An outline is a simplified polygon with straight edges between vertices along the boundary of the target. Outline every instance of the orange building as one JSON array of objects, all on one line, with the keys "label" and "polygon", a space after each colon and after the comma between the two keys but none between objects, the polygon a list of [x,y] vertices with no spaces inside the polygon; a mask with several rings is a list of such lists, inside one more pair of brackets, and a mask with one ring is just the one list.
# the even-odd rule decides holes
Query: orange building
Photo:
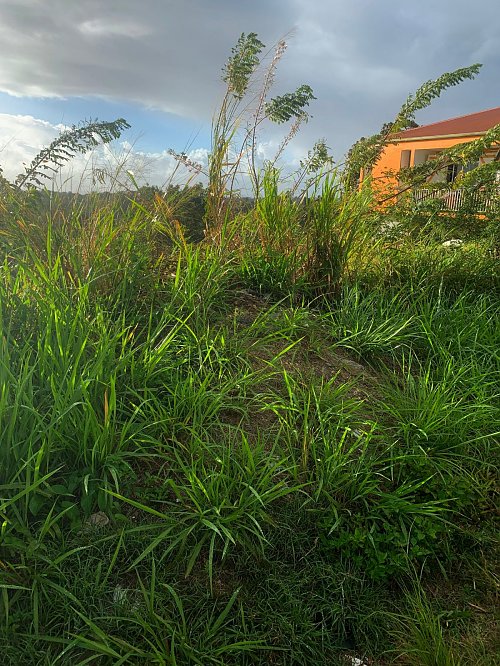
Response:
[{"label": "orange building", "polygon": [[[393,141],[385,147],[379,160],[373,168],[372,173],[372,180],[374,188],[383,192],[397,191],[398,182],[397,173],[402,168],[421,164],[434,157],[442,150],[460,144],[472,141],[482,136],[490,129],[500,123],[500,107],[491,109],[406,130],[395,136]],[[431,177],[429,182],[445,182],[452,183],[460,171],[472,169],[478,164],[468,165],[464,167],[451,164]],[[480,161],[482,163],[499,159],[500,145],[485,152]]]}]

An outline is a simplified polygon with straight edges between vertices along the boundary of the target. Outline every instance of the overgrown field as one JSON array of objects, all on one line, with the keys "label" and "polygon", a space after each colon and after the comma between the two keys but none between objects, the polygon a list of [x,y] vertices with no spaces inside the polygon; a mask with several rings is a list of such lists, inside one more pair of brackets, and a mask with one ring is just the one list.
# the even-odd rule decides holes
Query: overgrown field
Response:
[{"label": "overgrown field", "polygon": [[102,203],[93,210],[58,210],[56,200],[46,216],[28,202],[14,212],[3,209],[0,293],[0,640],[3,665],[152,664],[304,664],[390,664],[491,666],[498,657],[494,599],[498,587],[495,520],[500,419],[500,315],[498,258],[492,245],[478,239],[450,249],[442,246],[443,237],[402,227],[383,234],[383,214],[370,214],[365,192],[346,195],[330,179],[305,203],[278,191],[276,176],[266,176],[263,196],[249,213],[230,218],[198,244],[188,242],[165,200],[130,206],[124,213]]}]

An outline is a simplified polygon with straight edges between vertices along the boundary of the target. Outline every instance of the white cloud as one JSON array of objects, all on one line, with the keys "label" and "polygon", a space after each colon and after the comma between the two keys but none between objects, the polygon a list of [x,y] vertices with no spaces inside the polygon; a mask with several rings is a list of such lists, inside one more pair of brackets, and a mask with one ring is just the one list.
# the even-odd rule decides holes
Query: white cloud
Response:
[{"label": "white cloud", "polygon": [[[170,182],[182,185],[189,181],[206,183],[206,174],[208,167],[209,150],[205,147],[194,147],[185,154],[189,161],[202,167],[201,174],[195,169],[188,169],[166,149],[159,151],[145,151],[126,138],[102,146],[84,155],[78,154],[54,177],[54,186],[60,190],[87,191],[95,187],[121,189],[133,188],[134,184],[128,172],[132,172],[137,185],[149,184],[163,186]],[[56,125],[29,115],[0,114],[0,165],[6,178],[12,181],[30,163],[40,150],[50,144],[66,127],[60,124]],[[269,138],[257,144],[256,155],[257,166],[275,157],[281,141]],[[304,155],[300,147],[289,144],[281,162],[285,173],[296,168]],[[246,193],[250,190],[250,179],[242,173],[238,177],[236,186]],[[104,185],[99,183],[96,174],[106,174]],[[243,159],[241,166],[243,172],[249,166]]]},{"label": "white cloud", "polygon": [[[85,155],[78,154],[55,176],[54,183],[55,187],[63,190],[86,191],[99,185],[95,177],[97,173],[106,173],[104,188],[133,188],[133,184],[127,171],[132,171],[138,185],[148,184],[161,186],[171,182],[183,184],[192,176],[167,150],[156,152],[147,152],[139,150],[129,141],[126,140],[105,145]],[[66,127],[62,125],[53,125],[43,120],[27,115],[0,114],[0,165],[6,178],[13,181],[43,148],[50,144]],[[195,148],[186,155],[191,160],[206,166],[208,159],[208,150],[204,148]]]},{"label": "white cloud", "polygon": [[91,19],[83,22],[78,26],[78,30],[84,35],[103,38],[116,36],[137,39],[152,34],[152,29],[145,26],[131,22],[124,21],[120,22],[109,21],[102,19]]},{"label": "white cloud", "polygon": [[6,177],[11,180],[23,170],[23,165],[29,163],[41,149],[52,141],[58,135],[58,127],[29,115],[20,115],[0,114],[0,164]]},{"label": "white cloud", "polygon": [[256,152],[256,157],[261,161],[273,160],[276,155],[280,145],[278,140],[274,139],[270,139],[266,141],[261,141],[257,143]]}]

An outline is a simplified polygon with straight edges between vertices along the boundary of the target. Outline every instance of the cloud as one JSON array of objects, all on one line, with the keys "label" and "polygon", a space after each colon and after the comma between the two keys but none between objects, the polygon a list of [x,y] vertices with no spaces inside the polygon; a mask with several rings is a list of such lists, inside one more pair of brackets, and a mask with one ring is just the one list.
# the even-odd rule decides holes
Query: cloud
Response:
[{"label": "cloud", "polygon": [[0,164],[6,177],[12,181],[23,169],[23,165],[28,164],[43,147],[48,144],[57,136],[59,128],[43,120],[37,119],[29,115],[20,115],[0,114]]},{"label": "cloud", "polygon": [[[162,186],[168,183],[184,183],[195,174],[184,168],[168,151],[150,152],[141,151],[126,139],[102,146],[95,150],[84,155],[78,154],[54,177],[54,186],[60,190],[86,191],[99,186],[104,189],[113,188],[133,188],[134,184],[126,172],[131,170],[138,185],[148,184]],[[0,114],[0,165],[6,178],[12,182],[43,148],[50,144],[66,127],[62,125],[54,125],[28,115]],[[190,160],[206,168],[208,161],[208,149],[198,148],[189,152],[187,156]],[[106,174],[104,185],[100,184],[96,178],[97,173]],[[203,181],[203,176],[197,176],[197,181]],[[51,182],[47,180],[47,186],[51,187]]]},{"label": "cloud", "polygon": [[[110,144],[103,145],[88,153],[76,155],[45,184],[58,190],[86,192],[95,189],[133,189],[136,184],[140,186],[147,184],[163,187],[169,184],[207,183],[209,152],[208,147],[194,147],[184,155],[194,168],[186,168],[185,164],[174,156],[170,150],[152,151],[143,151],[125,136]],[[48,146],[60,133],[68,128],[63,125],[55,125],[29,115],[0,114],[0,165],[6,178],[12,182],[44,147]],[[256,165],[261,166],[265,160],[273,160],[280,146],[279,142],[272,138],[256,144]],[[287,147],[280,164],[285,175],[296,169],[304,155],[299,148],[292,145]],[[244,158],[234,187],[244,193],[251,193],[251,182],[247,172],[248,164]]]},{"label": "cloud", "polygon": [[[3,48],[0,63],[0,90],[16,96],[63,97],[96,96],[170,112],[208,123],[223,93],[220,71],[240,33],[254,31],[269,45],[291,30],[288,49],[279,67],[274,94],[290,91],[303,83],[311,84],[318,99],[310,108],[313,118],[293,143],[303,155],[321,136],[334,148],[337,159],[360,136],[372,133],[393,116],[407,96],[424,81],[448,71],[479,61],[485,64],[479,79],[452,90],[416,120],[427,122],[498,105],[497,80],[500,67],[500,16],[497,0],[450,0],[403,3],[398,0],[346,2],[342,0],[254,0],[250,3],[227,0],[149,0],[139,3],[135,0],[78,0],[2,0],[0,7],[0,42]],[[281,127],[262,140],[280,143]]]},{"label": "cloud", "polygon": [[282,33],[281,20],[287,4],[286,0],[269,3],[265,0],[255,0],[247,7],[225,0],[184,0],[177,2],[166,0],[110,0],[104,4],[101,0],[81,0],[73,3],[66,0],[52,0],[45,2],[37,0],[4,0],[0,5],[0,42],[2,46],[2,58],[0,62],[0,90],[15,95],[29,95],[45,97],[62,97],[91,95],[137,102],[143,105],[199,119],[211,116],[222,89],[218,75],[240,33],[255,30],[271,41]]},{"label": "cloud", "polygon": [[85,36],[103,38],[116,37],[114,36],[136,39],[150,35],[154,31],[146,26],[124,21],[118,23],[99,19],[94,19],[85,21],[78,26],[78,30]]},{"label": "cloud", "polygon": [[467,82],[447,92],[427,110],[419,114],[417,122],[423,123],[499,105],[497,81],[500,65],[500,43],[497,36],[500,30],[500,14],[496,0],[443,0],[439,3],[423,0],[417,3],[402,3],[398,0],[345,2],[317,0],[293,0],[298,28],[290,47],[290,59],[284,63],[286,74],[285,85],[289,85],[294,77],[309,82],[318,98],[312,111],[314,118],[299,136],[299,143],[306,147],[318,136],[324,136],[328,144],[334,146],[337,159],[358,137],[376,132],[383,123],[393,118],[408,95],[424,82],[441,74],[479,61],[485,64],[477,81]]}]

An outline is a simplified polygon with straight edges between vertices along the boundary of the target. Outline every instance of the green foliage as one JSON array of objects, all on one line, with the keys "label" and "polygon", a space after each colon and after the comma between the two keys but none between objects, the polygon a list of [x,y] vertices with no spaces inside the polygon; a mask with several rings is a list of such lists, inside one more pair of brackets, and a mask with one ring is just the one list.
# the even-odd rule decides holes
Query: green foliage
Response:
[{"label": "green foliage", "polygon": [[42,187],[43,179],[47,180],[58,170],[78,153],[84,153],[96,147],[101,143],[106,144],[120,137],[121,133],[131,126],[122,118],[110,122],[89,120],[78,126],[74,126],[63,132],[47,147],[42,150],[25,169],[25,173],[19,174],[15,182],[17,188],[21,189],[26,186],[35,186]]},{"label": "green foliage", "polygon": [[298,87],[295,92],[276,97],[266,104],[265,109],[268,118],[274,122],[281,124],[294,118],[303,120],[308,118],[308,114],[304,109],[312,100],[316,99],[313,94],[312,88],[306,84]]},{"label": "green foliage", "polygon": [[[424,577],[453,571],[459,555],[455,540],[470,539],[472,553],[488,552],[488,525],[493,514],[498,413],[498,303],[475,282],[476,291],[452,298],[437,280],[446,267],[427,245],[425,271],[415,247],[406,257],[408,273],[394,271],[393,249],[376,239],[368,222],[350,232],[364,206],[364,193],[350,199],[328,178],[312,200],[300,202],[278,188],[277,173],[268,173],[256,210],[227,229],[227,245],[189,244],[178,229],[158,257],[156,244],[144,233],[152,218],[145,199],[111,217],[102,211],[93,230],[92,270],[82,268],[89,249],[86,225],[72,221],[71,245],[55,243],[52,226],[45,227],[42,253],[28,234],[23,245],[11,245],[0,283],[2,335],[0,372],[1,484],[1,632],[7,664],[33,658],[81,664],[87,659],[201,663],[259,663],[332,662],[348,651],[377,658],[387,649],[411,650],[390,638],[390,612],[406,613],[405,596],[397,589],[413,566],[421,566]],[[322,310],[294,305],[313,289],[328,293],[341,275],[337,299],[316,299]],[[275,304],[249,293],[249,276],[263,288],[286,300]],[[325,246],[343,269],[325,261]],[[345,358],[358,372],[346,378]],[[466,260],[461,270],[473,272],[473,262]],[[368,262],[366,245],[378,248]]]},{"label": "green foliage", "polygon": [[389,493],[378,493],[365,503],[346,507],[338,506],[334,507],[332,514],[321,519],[319,527],[323,529],[322,544],[334,556],[344,558],[363,570],[373,580],[385,580],[408,570],[409,563],[424,562],[431,556],[441,555],[439,539],[448,529],[441,519],[440,512],[444,507],[435,502],[418,502],[415,491],[421,485],[408,483]]},{"label": "green foliage", "polygon": [[357,285],[353,285],[343,291],[338,307],[325,315],[325,323],[330,327],[338,345],[349,350],[359,358],[370,360],[381,358],[390,353],[396,357],[418,341],[413,324],[416,315],[408,313],[404,298],[399,290],[392,294],[388,290],[382,299],[377,292],[367,293]]},{"label": "green foliage", "polygon": [[227,83],[229,92],[238,100],[242,100],[247,91],[251,76],[259,64],[259,56],[265,45],[258,38],[256,33],[242,33],[236,44],[232,49],[232,55],[229,59],[224,68],[223,80]]},{"label": "green foliage", "polygon": [[405,656],[405,663],[415,666],[459,666],[464,663],[461,657],[450,645],[445,635],[446,613],[437,613],[418,582],[415,591],[406,593],[406,599],[407,610],[403,616],[396,619],[395,626],[393,633],[399,644],[400,652]]},{"label": "green foliage", "polygon": [[233,214],[232,203],[236,191],[239,176],[245,172],[245,161],[247,165],[246,175],[250,176],[256,198],[260,196],[261,180],[256,162],[257,131],[266,119],[280,124],[296,119],[271,163],[273,167],[285,147],[298,130],[300,123],[309,117],[305,109],[315,97],[309,85],[299,86],[296,91],[267,101],[271,90],[277,66],[286,48],[286,43],[281,39],[275,46],[273,58],[263,75],[259,94],[251,91],[261,68],[260,54],[264,46],[255,33],[243,34],[232,51],[232,55],[223,71],[223,80],[227,86],[225,94],[212,125],[212,149],[209,157],[207,206],[205,220],[208,231],[214,241],[223,226]]},{"label": "green foliage", "polygon": [[[256,204],[255,213],[240,220],[245,274],[260,291],[283,297],[288,294],[293,298],[322,298],[333,299],[338,298],[343,281],[347,280],[351,263],[367,260],[369,252],[364,240],[370,234],[367,214],[369,200],[365,191],[346,196],[336,173],[316,178],[310,196],[301,200],[295,199],[290,191],[279,192],[279,172],[271,168],[264,171],[262,182],[262,195]],[[369,249],[375,253],[376,244]]]},{"label": "green foliage", "polygon": [[414,94],[410,94],[398,113],[393,123],[385,123],[380,132],[369,137],[361,139],[353,145],[349,151],[345,170],[347,182],[352,185],[357,182],[361,169],[368,173],[379,159],[385,146],[397,133],[415,125],[415,113],[429,106],[433,100],[439,97],[448,88],[455,86],[468,79],[473,79],[479,72],[481,65],[475,64],[468,67],[458,69],[452,72],[445,73],[436,79],[428,81],[421,86]]},{"label": "green foliage", "polygon": [[[83,664],[335,664],[356,658],[379,664],[395,653],[410,664],[485,664],[494,663],[494,544],[500,410],[498,264],[486,242],[473,240],[456,249],[442,247],[438,231],[419,233],[411,221],[385,232],[370,212],[369,191],[347,192],[337,173],[313,179],[308,195],[299,199],[282,187],[277,169],[262,173],[262,195],[238,216],[227,206],[217,234],[192,244],[183,230],[203,206],[204,191],[199,188],[162,193],[147,187],[121,197],[70,198],[37,192],[15,192],[15,215],[10,214],[14,188],[7,183],[3,194],[0,296],[0,636],[3,664]],[[254,50],[242,55],[239,83],[244,86],[260,45],[252,41]],[[230,132],[231,104],[241,102],[229,91],[221,126]],[[407,593],[418,569],[420,584]]]},{"label": "green foliage", "polygon": [[320,139],[315,144],[312,150],[308,151],[308,157],[300,162],[301,167],[306,170],[307,173],[316,173],[322,169],[333,167],[333,159],[329,153],[324,139]]},{"label": "green foliage", "polygon": [[443,91],[451,87],[458,85],[468,79],[473,79],[479,72],[483,65],[477,63],[467,67],[458,69],[452,72],[444,73],[436,79],[428,81],[418,88],[414,94],[410,94],[400,110],[390,131],[397,132],[407,128],[410,122],[415,120],[415,113],[429,106],[433,100],[439,98]]}]

